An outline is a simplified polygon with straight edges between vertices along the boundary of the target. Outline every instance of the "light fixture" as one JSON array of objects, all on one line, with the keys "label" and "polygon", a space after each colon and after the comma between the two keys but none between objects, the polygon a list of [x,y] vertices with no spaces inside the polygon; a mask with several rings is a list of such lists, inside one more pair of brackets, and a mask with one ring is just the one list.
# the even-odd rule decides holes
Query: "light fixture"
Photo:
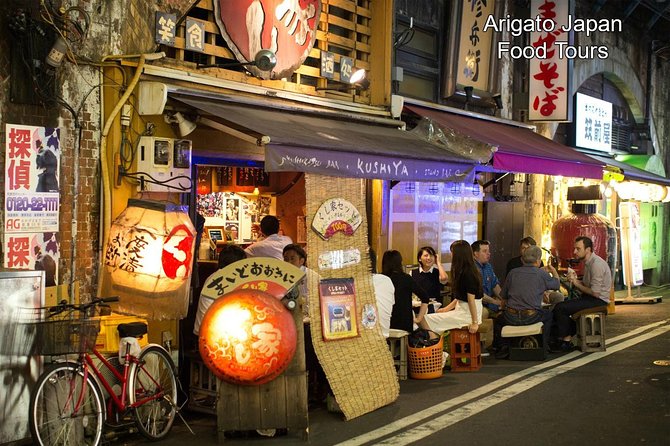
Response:
[{"label": "light fixture", "polygon": [[349,81],[350,86],[336,87],[316,87],[316,91],[337,91],[360,90],[367,90],[370,86],[370,81],[366,77],[366,73],[365,69],[358,69],[350,76]]},{"label": "light fixture", "polygon": [[502,98],[500,93],[498,93],[492,96],[493,101],[494,100],[496,108],[499,110],[501,110],[503,109],[503,105]]},{"label": "light fixture", "polygon": [[270,71],[277,65],[277,59],[275,53],[269,50],[265,49],[257,52],[253,61],[243,62],[236,62],[212,64],[198,64],[196,68],[229,68],[245,66],[255,66],[262,71]]},{"label": "light fixture", "polygon": [[191,133],[196,129],[197,125],[196,123],[192,121],[185,118],[181,112],[177,112],[172,114],[164,114],[164,120],[169,124],[177,124],[180,136],[184,137]]}]

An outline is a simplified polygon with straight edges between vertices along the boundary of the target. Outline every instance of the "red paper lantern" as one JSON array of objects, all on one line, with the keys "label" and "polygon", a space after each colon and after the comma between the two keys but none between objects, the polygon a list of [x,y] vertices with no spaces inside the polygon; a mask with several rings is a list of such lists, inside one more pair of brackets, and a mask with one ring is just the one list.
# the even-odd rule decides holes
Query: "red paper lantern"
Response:
[{"label": "red paper lantern", "polygon": [[245,385],[261,385],[273,380],[285,370],[291,361],[296,349],[297,332],[292,315],[277,298],[258,290],[237,290],[223,296],[215,301],[206,312],[200,328],[199,348],[201,356],[206,366],[219,378],[230,383]]}]

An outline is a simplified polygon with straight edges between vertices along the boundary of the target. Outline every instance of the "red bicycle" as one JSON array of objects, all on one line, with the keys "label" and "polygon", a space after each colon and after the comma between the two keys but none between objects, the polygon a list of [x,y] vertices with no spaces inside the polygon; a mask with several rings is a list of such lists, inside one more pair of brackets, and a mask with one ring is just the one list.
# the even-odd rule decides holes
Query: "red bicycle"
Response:
[{"label": "red bicycle", "polygon": [[[63,302],[57,306],[38,309],[40,313],[35,325],[35,353],[47,356],[68,355],[46,367],[36,384],[30,400],[30,427],[33,439],[38,445],[99,445],[107,419],[121,419],[131,414],[139,431],[150,440],[160,440],[169,433],[177,413],[177,383],[174,364],[168,352],[159,345],[151,344],[134,353],[131,343],[124,343],[123,366],[117,366],[95,349],[95,341],[100,328],[100,319],[93,316],[109,303],[118,301],[118,297],[96,299],[87,304],[75,305]],[[140,322],[118,325],[120,338],[139,338],[147,334],[147,325]],[[103,389],[109,396],[106,404]],[[98,365],[89,353],[97,357]]]}]

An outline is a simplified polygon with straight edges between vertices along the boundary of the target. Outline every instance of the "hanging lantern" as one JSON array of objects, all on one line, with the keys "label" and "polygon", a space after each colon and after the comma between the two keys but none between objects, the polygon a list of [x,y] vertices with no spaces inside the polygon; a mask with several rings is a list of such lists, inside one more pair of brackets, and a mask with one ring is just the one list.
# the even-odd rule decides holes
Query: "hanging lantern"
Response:
[{"label": "hanging lantern", "polygon": [[292,359],[296,349],[297,332],[292,315],[276,297],[261,291],[248,289],[233,291],[214,301],[205,314],[200,328],[199,351],[206,366],[219,378],[230,383],[246,385],[259,385],[267,383],[281,374],[288,366]]},{"label": "hanging lantern", "polygon": [[193,262],[193,253],[195,238],[195,230],[184,208],[173,204],[143,200],[129,199],[127,208],[116,218],[111,227],[103,261],[105,273],[109,275],[113,288],[135,290],[138,294],[151,295],[175,291],[189,281]]}]

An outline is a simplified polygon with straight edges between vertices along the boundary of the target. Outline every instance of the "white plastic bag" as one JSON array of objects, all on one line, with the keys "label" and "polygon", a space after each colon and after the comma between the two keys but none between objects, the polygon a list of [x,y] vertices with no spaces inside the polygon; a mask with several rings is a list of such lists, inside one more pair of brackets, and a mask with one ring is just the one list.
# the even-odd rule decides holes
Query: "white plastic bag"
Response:
[{"label": "white plastic bag", "polygon": [[130,354],[137,357],[140,353],[141,349],[138,339],[134,337],[125,337],[120,339],[119,346],[119,361],[121,365],[124,365],[125,359],[126,345],[129,344],[130,346]]}]

